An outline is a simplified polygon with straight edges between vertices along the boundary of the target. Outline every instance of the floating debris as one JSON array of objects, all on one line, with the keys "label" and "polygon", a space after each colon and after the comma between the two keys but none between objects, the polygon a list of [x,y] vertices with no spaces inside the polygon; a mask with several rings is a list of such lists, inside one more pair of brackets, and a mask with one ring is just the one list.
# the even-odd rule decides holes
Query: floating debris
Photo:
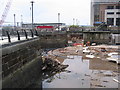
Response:
[{"label": "floating debris", "polygon": [[85,74],[85,76],[91,76],[86,74]]},{"label": "floating debris", "polygon": [[120,81],[116,80],[118,79],[113,78],[113,82],[114,81],[120,84]]},{"label": "floating debris", "polygon": [[94,58],[96,56],[92,55],[86,55],[86,57],[90,58]]},{"label": "floating debris", "polygon": [[101,85],[96,85],[94,86],[101,87],[106,87]]},{"label": "floating debris", "polygon": [[109,82],[107,81],[102,81],[105,82]]}]

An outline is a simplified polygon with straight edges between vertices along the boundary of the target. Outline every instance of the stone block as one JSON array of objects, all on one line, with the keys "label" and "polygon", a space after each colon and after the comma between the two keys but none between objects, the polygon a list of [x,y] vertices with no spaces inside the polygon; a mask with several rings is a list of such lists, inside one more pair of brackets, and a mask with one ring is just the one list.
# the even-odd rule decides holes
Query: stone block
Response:
[{"label": "stone block", "polygon": [[19,59],[17,58],[8,62],[8,66],[10,67],[18,63],[19,63]]},{"label": "stone block", "polygon": [[11,70],[7,70],[3,72],[2,73],[2,78],[4,78],[8,76],[8,74],[9,76],[11,72],[9,71]]},{"label": "stone block", "polygon": [[12,73],[18,69],[20,67],[18,66],[20,65],[16,64],[10,67],[9,68],[10,73]]},{"label": "stone block", "polygon": [[9,55],[5,55],[7,56],[3,56],[2,59],[2,64],[6,63],[12,59],[11,57],[13,56]]},{"label": "stone block", "polygon": [[2,71],[7,71],[8,69],[8,64],[6,63],[7,64],[3,64],[2,67]]}]

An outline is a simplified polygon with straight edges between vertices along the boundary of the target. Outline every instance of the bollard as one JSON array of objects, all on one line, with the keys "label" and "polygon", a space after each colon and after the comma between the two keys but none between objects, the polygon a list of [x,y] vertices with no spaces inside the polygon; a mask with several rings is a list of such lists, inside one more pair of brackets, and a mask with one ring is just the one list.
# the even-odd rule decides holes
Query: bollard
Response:
[{"label": "bollard", "polygon": [[30,29],[31,33],[31,37],[34,37],[33,31],[31,30]]},{"label": "bollard", "polygon": [[8,42],[11,42],[11,39],[8,31],[6,31],[6,33],[8,37]]},{"label": "bollard", "polygon": [[18,31],[17,30],[18,40],[20,40],[20,35]]},{"label": "bollard", "polygon": [[25,35],[26,39],[28,39],[26,30],[24,30]]}]

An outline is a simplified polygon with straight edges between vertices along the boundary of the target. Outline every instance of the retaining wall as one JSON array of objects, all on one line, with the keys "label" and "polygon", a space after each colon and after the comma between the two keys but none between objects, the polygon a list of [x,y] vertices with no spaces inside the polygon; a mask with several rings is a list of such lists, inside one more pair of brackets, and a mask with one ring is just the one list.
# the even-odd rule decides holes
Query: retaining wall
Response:
[{"label": "retaining wall", "polygon": [[24,42],[19,42],[15,44],[11,44],[1,49],[2,51],[2,68],[2,72],[0,72],[0,75],[2,75],[2,87],[5,88],[25,88],[34,85],[38,79],[41,79],[41,66],[42,62],[41,58],[42,48],[54,48],[65,47],[63,46],[67,45],[67,35],[47,35],[43,36],[40,36],[34,39],[28,40]]},{"label": "retaining wall", "polygon": [[[39,37],[38,39],[30,40],[25,42],[19,43],[15,45],[10,46],[3,48],[2,49],[2,82],[3,82],[2,84],[3,88],[12,88],[19,87],[23,86],[21,87],[26,87],[27,84],[31,82],[31,79],[35,79],[36,72],[37,73],[42,71],[39,70],[35,72],[34,68],[38,69],[36,68],[42,69],[40,68],[41,64],[41,61],[40,63],[41,57],[40,55],[41,51],[40,42]],[[32,62],[37,65],[31,65],[28,63],[30,63]],[[34,62],[38,62],[39,63],[34,63]],[[26,66],[27,64],[27,68],[25,68]],[[32,77],[32,78],[29,77],[33,76]],[[40,72],[39,74],[41,74]],[[16,83],[17,81],[17,85]],[[34,66],[36,67],[33,67]]]}]

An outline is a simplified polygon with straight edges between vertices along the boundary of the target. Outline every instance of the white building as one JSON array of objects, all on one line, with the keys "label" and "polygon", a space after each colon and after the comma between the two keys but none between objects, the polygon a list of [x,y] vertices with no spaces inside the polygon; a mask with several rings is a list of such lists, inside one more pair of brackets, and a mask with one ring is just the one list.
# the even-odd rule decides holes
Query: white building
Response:
[{"label": "white building", "polygon": [[119,9],[113,8],[115,9],[106,9],[105,12],[105,22],[107,22],[107,24],[114,26],[120,26],[120,9]]}]

